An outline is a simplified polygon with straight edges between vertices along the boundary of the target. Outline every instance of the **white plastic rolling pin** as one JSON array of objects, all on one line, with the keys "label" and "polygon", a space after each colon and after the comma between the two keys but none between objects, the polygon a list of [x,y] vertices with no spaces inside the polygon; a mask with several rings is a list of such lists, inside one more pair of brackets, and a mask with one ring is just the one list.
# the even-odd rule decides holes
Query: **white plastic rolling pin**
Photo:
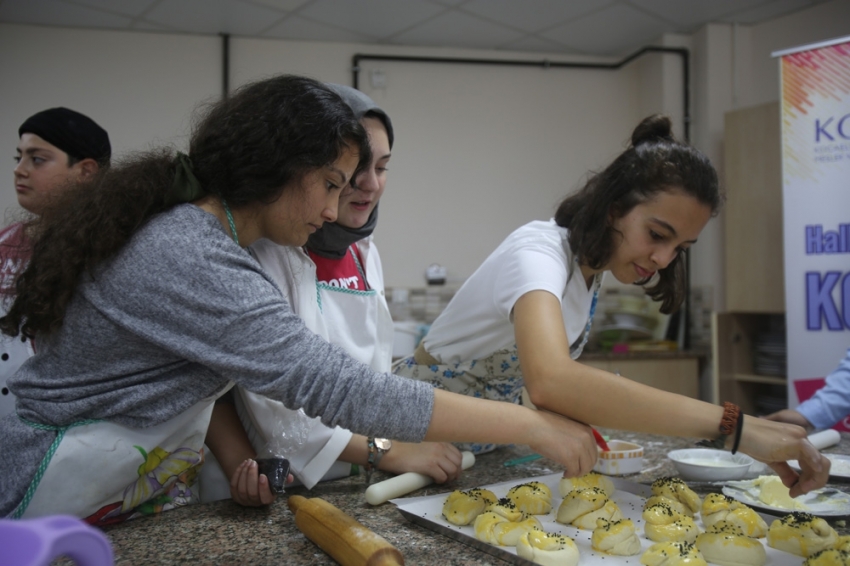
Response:
[{"label": "white plastic rolling pin", "polygon": [[[365,493],[365,497],[367,502],[372,505],[379,505],[391,499],[404,495],[433,483],[433,479],[429,476],[413,472],[408,472],[372,485],[368,487]],[[471,467],[475,461],[475,456],[470,452],[466,451],[462,453],[462,469],[465,470]]]},{"label": "white plastic rolling pin", "polygon": [[808,439],[817,449],[821,450],[839,443],[840,441],[840,433],[834,429],[828,429],[809,435]]}]

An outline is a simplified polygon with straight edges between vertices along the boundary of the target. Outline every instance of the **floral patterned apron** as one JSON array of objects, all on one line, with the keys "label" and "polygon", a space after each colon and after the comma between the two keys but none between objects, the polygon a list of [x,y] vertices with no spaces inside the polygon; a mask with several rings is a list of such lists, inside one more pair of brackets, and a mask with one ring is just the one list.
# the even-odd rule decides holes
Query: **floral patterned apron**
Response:
[{"label": "floral patterned apron", "polygon": [[[486,358],[450,364],[440,364],[420,345],[414,355],[397,361],[393,366],[393,373],[426,382],[438,388],[470,396],[519,404],[524,383],[516,347],[495,352]],[[593,294],[588,319],[581,338],[573,343],[570,348],[571,359],[578,358],[588,340],[596,308],[599,290],[602,279],[598,274],[593,281]],[[478,454],[491,451],[497,447],[495,444],[459,444],[460,448]]]},{"label": "floral patterned apron", "polygon": [[95,525],[106,525],[198,502],[195,480],[204,461],[203,445],[215,400],[231,387],[233,383],[164,423],[144,429],[132,428],[104,421],[85,421],[62,427],[47,426],[24,421],[28,426],[56,432],[56,438],[44,458],[24,498],[10,517],[23,519],[47,515],[66,514],[80,517]]}]

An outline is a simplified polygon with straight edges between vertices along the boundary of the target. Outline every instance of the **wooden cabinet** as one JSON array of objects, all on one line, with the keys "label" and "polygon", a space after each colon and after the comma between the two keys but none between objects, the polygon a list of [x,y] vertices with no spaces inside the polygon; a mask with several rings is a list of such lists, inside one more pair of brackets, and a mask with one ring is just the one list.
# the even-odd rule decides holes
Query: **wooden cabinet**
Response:
[{"label": "wooden cabinet", "polygon": [[759,374],[755,361],[757,337],[765,332],[773,321],[769,316],[762,314],[730,313],[715,313],[712,326],[713,332],[713,370],[720,400],[736,403],[748,414],[758,415],[771,413],[783,407],[787,394],[787,381],[785,376]]},{"label": "wooden cabinet", "polygon": [[785,308],[781,160],[779,102],[728,112],[725,117],[725,180],[726,202],[724,210],[726,309],[731,312],[762,313],[783,313]]},{"label": "wooden cabinet", "polygon": [[784,323],[785,306],[781,162],[781,119],[778,101],[730,112],[725,115],[724,154],[726,203],[724,209],[726,313],[715,313],[712,323],[712,367],[713,387],[720,401],[734,401],[748,414],[764,414],[780,408],[787,396],[786,380],[784,376],[757,374],[754,367],[757,336],[762,335],[779,318]]},{"label": "wooden cabinet", "polygon": [[657,358],[637,359],[627,358],[619,359],[615,358],[607,359],[579,359],[581,363],[627,377],[635,381],[660,389],[684,395],[695,398],[699,398],[699,357],[683,357],[681,358]]}]

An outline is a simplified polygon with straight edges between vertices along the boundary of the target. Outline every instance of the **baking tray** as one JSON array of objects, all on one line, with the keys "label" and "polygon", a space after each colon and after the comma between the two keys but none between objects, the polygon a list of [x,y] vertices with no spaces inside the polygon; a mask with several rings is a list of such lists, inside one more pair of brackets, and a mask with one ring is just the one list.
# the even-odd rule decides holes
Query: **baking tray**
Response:
[{"label": "baking tray", "polygon": [[[640,556],[654,543],[643,536],[643,520],[641,516],[644,502],[651,493],[650,486],[619,478],[611,477],[617,491],[612,498],[619,506],[625,517],[633,520],[642,544],[641,553],[627,557],[612,556],[595,551],[591,548],[591,532],[555,522],[555,517],[562,499],[559,494],[558,486],[563,474],[555,473],[549,475],[513,480],[494,484],[477,486],[491,490],[497,497],[504,497],[512,486],[533,481],[539,481],[549,486],[553,493],[552,510],[548,515],[537,515],[545,530],[570,536],[576,543],[581,556],[579,566],[640,566]],[[448,493],[435,495],[391,500],[406,519],[416,524],[486,553],[510,564],[526,566],[534,563],[517,555],[514,547],[497,546],[482,542],[475,538],[473,525],[459,526],[451,524],[442,517],[442,507]],[[768,547],[765,539],[761,539],[765,547],[768,559],[765,566],[799,566],[803,558]],[[705,530],[698,514],[695,518],[701,531]],[[769,525],[775,518],[768,515],[762,515]]]}]

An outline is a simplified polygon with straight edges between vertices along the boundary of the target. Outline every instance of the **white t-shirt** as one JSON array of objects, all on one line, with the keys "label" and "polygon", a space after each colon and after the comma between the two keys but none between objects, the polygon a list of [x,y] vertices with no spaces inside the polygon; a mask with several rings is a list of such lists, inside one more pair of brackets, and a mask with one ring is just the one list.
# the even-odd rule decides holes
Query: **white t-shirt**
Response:
[{"label": "white t-shirt", "polygon": [[571,344],[581,340],[588,321],[593,295],[593,286],[589,289],[575,262],[567,240],[568,230],[555,224],[554,220],[530,222],[511,233],[468,279],[433,324],[423,341],[427,352],[442,363],[456,363],[485,358],[500,350],[513,349],[516,343],[512,315],[513,307],[519,298],[530,291],[541,290],[550,292],[560,301],[566,332]]}]

